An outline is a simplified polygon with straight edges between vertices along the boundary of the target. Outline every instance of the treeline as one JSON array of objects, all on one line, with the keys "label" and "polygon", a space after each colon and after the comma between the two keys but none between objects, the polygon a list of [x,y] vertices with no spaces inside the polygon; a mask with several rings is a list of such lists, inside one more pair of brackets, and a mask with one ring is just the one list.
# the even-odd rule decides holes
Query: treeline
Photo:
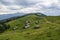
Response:
[{"label": "treeline", "polygon": [[31,14],[27,14],[27,15],[19,16],[8,18],[9,19],[0,20],[0,24],[8,22],[16,19],[24,17],[28,15],[30,15]]},{"label": "treeline", "polygon": [[3,23],[4,24],[0,24],[0,33],[2,33],[8,29],[10,28],[10,26]]}]

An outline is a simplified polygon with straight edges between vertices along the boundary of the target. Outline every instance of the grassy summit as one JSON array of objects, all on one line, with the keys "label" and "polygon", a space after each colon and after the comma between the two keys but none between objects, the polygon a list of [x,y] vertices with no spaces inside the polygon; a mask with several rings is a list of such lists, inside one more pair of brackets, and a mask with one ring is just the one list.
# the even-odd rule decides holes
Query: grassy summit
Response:
[{"label": "grassy summit", "polygon": [[[59,20],[60,17],[58,16],[53,17],[55,16],[47,16],[40,14],[29,14],[27,15],[26,15],[22,17],[20,17],[16,19],[5,23],[5,24],[10,26],[10,28],[4,32],[5,33],[0,34],[0,40],[60,40],[60,18]],[[30,27],[26,29],[24,29],[25,23],[26,20],[30,21]],[[39,23],[37,24],[41,27],[38,29],[34,29],[34,28],[36,25],[35,21],[36,23],[38,20]],[[16,27],[18,28],[16,30],[12,30],[13,28],[17,28]]]}]

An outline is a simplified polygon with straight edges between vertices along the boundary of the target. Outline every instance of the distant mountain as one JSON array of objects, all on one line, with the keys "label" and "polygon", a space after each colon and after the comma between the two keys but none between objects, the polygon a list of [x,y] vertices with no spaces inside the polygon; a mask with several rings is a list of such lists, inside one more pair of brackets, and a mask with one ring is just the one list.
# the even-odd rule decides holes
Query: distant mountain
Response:
[{"label": "distant mountain", "polygon": [[13,17],[21,16],[26,15],[36,14],[42,16],[47,16],[41,13],[30,13],[26,14],[22,13],[16,13],[14,14],[6,14],[0,15],[0,20],[7,19]]},{"label": "distant mountain", "polygon": [[16,13],[14,14],[6,14],[0,15],[0,20],[1,20],[13,17],[20,16],[24,15],[24,13]]}]

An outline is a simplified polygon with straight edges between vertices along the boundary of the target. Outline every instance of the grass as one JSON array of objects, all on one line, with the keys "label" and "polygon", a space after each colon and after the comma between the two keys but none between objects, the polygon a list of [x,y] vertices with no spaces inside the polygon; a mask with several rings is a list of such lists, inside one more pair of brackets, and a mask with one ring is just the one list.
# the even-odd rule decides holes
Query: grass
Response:
[{"label": "grass", "polygon": [[[11,27],[9,30],[5,31],[4,33],[0,34],[0,40],[60,40],[60,18],[59,20],[60,17],[58,16],[51,16],[43,17],[39,17],[36,15],[29,15],[21,18],[19,18],[15,20],[13,20],[4,24],[12,26]],[[26,19],[27,20],[29,20],[31,24],[30,23],[30,28],[26,29],[23,29],[23,28],[25,24]],[[38,29],[34,29],[34,26],[36,26],[35,22],[38,21],[39,21],[40,28]],[[18,27],[18,29],[14,31],[12,30],[11,29],[15,27]],[[38,17],[38,18],[37,19],[37,17]]]}]

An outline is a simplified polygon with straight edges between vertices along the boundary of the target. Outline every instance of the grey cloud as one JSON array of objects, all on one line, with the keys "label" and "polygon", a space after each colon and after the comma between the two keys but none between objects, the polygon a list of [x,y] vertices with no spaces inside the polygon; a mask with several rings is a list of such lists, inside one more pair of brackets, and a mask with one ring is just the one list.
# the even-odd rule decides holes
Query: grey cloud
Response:
[{"label": "grey cloud", "polygon": [[[56,14],[57,15],[57,12],[60,15],[59,13],[60,13],[59,11],[60,11],[60,6],[59,5],[60,5],[60,3],[55,3],[55,2],[54,3],[51,3],[48,1],[48,3],[45,4],[41,0],[9,0],[9,1],[5,1],[5,0],[0,0],[1,3],[4,4],[5,6],[8,6],[8,8],[7,9],[9,9],[13,11],[16,10],[16,11],[19,10],[19,11],[21,10],[25,12],[26,9],[29,10],[29,9],[26,8],[36,8],[36,9],[34,9],[34,10],[33,9],[30,9],[33,10],[33,11],[30,12],[33,12],[33,11],[39,12],[38,11],[41,11],[44,12],[45,14],[48,14],[51,15],[51,14]],[[19,7],[22,6],[22,8],[20,9],[15,7],[9,7],[13,5],[19,6]],[[13,3],[12,1],[14,1]],[[60,2],[60,0],[59,1]],[[36,5],[36,4],[38,4]],[[44,0],[43,0],[44,1]],[[10,1],[11,1],[11,2]],[[52,1],[51,1],[52,2]],[[57,4],[58,4],[58,5]],[[22,9],[23,9],[23,10]],[[29,12],[29,11],[28,11]],[[45,12],[44,12],[45,11]]]}]

